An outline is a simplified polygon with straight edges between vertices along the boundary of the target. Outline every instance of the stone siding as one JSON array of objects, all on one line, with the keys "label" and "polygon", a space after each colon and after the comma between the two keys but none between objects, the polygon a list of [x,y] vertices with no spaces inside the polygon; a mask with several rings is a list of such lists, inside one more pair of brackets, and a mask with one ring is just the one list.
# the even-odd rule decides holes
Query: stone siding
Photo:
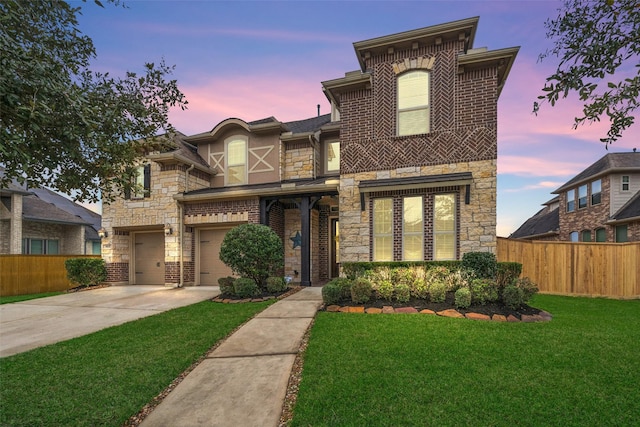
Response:
[{"label": "stone siding", "polygon": [[316,157],[318,157],[314,148],[308,141],[303,142],[291,142],[286,144],[285,147],[283,173],[283,179],[286,180],[298,179],[315,178],[315,173]]}]

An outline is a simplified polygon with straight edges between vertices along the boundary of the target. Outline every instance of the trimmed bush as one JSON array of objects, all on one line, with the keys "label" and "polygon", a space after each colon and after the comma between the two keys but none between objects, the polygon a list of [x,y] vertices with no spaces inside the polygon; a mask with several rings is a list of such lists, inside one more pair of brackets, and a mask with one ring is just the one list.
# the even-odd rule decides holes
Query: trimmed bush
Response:
[{"label": "trimmed bush", "polygon": [[77,286],[83,287],[88,286],[96,286],[103,282],[107,279],[107,273],[105,261],[101,258],[71,258],[64,261],[68,279]]},{"label": "trimmed bush", "polygon": [[428,299],[429,295],[429,285],[425,282],[424,278],[417,278],[413,283],[410,289],[412,296],[416,298],[423,299]]},{"label": "trimmed bush", "polygon": [[398,283],[395,287],[395,297],[398,302],[408,302],[410,299],[411,294],[410,293],[410,288],[408,284],[404,283]]},{"label": "trimmed bush", "polygon": [[497,260],[494,253],[487,252],[470,252],[464,254],[462,260],[462,267],[473,271],[478,278],[487,278],[492,279],[496,277],[497,267]]},{"label": "trimmed bush", "polygon": [[502,300],[505,305],[509,308],[515,310],[519,308],[523,304],[524,296],[522,289],[517,286],[512,284],[504,287],[502,294]]},{"label": "trimmed bush", "polygon": [[470,288],[471,293],[472,301],[475,304],[483,305],[490,302],[496,302],[499,298],[499,292],[497,283],[495,281],[488,279],[475,279],[471,281]]},{"label": "trimmed bush", "polygon": [[522,290],[523,294],[523,304],[529,303],[529,301],[539,290],[537,285],[531,281],[531,279],[527,277],[521,278],[515,281],[516,286]]},{"label": "trimmed bush", "polygon": [[328,305],[336,304],[351,299],[351,291],[352,281],[346,278],[335,278],[330,281],[322,288],[322,292],[323,302]]},{"label": "trimmed bush", "polygon": [[499,285],[499,286],[503,287],[507,285],[512,284],[518,279],[521,274],[522,270],[522,264],[515,262],[498,262],[497,267],[496,279]]},{"label": "trimmed bush", "polygon": [[375,284],[375,290],[378,298],[390,301],[392,300],[394,291],[394,287],[393,283],[389,280],[381,280]]},{"label": "trimmed bush", "polygon": [[220,289],[222,295],[232,296],[235,295],[234,284],[235,278],[231,276],[226,276],[228,277],[222,277],[218,279],[218,282]]},{"label": "trimmed bush", "polygon": [[471,304],[472,298],[470,289],[466,287],[462,287],[455,291],[454,295],[455,299],[455,304],[457,308],[468,308]]},{"label": "trimmed bush", "polygon": [[341,263],[342,272],[345,274],[347,278],[352,279],[363,276],[368,272],[374,272],[384,268],[390,269],[397,268],[416,268],[429,269],[433,267],[444,267],[451,271],[458,270],[461,266],[461,261],[450,260],[448,261],[400,261],[378,262],[345,262]]},{"label": "trimmed bush", "polygon": [[351,287],[351,297],[353,302],[357,304],[369,302],[373,291],[371,283],[368,279],[361,277],[356,279]]},{"label": "trimmed bush", "polygon": [[434,281],[429,288],[429,293],[431,301],[436,303],[440,303],[446,301],[447,284],[443,281]]},{"label": "trimmed bush", "polygon": [[286,282],[283,277],[273,276],[267,278],[266,285],[267,291],[270,293],[278,293],[282,292],[286,290],[288,286]]},{"label": "trimmed bush", "polygon": [[253,279],[242,277],[234,280],[234,291],[235,295],[241,298],[250,298],[261,295],[260,289]]},{"label": "trimmed bush", "polygon": [[220,259],[236,274],[242,277],[251,278],[259,288],[266,285],[266,279],[270,276],[276,275],[277,271],[283,267],[284,259],[284,253],[282,241],[272,229],[264,225],[254,224],[242,224],[228,231],[225,236],[220,249]]}]

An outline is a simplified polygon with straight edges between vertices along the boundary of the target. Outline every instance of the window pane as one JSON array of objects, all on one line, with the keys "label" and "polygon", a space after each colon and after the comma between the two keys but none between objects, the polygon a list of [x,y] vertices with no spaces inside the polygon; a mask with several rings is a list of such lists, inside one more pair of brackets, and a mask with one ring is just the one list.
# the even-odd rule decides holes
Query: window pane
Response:
[{"label": "window pane", "polygon": [[456,209],[455,204],[456,199],[454,193],[434,196],[434,260],[451,260],[456,258],[456,239],[455,216]]},{"label": "window pane", "polygon": [[616,226],[615,228],[616,238],[616,242],[626,242],[628,241],[627,234],[627,226],[626,224],[624,225]]},{"label": "window pane", "polygon": [[327,154],[326,156],[327,160],[327,164],[326,171],[338,171],[340,168],[340,142],[332,142],[327,144]]},{"label": "window pane", "polygon": [[30,239],[30,249],[29,253],[32,254],[44,254],[44,244],[43,240],[39,239]]},{"label": "window pane", "polygon": [[606,242],[606,231],[604,228],[600,228],[596,230],[596,242]]},{"label": "window pane", "polygon": [[227,185],[241,184],[245,184],[245,168],[244,164],[239,166],[229,166],[227,169]]},{"label": "window pane", "polygon": [[227,172],[226,181],[227,185],[235,185],[246,184],[246,144],[244,140],[238,139],[232,140],[227,144]]},{"label": "window pane", "polygon": [[630,178],[629,176],[622,176],[622,191],[627,191],[629,190],[629,186]]},{"label": "window pane", "polygon": [[405,109],[424,106],[428,105],[428,73],[423,71],[414,71],[402,74],[398,78],[398,108],[402,110]]},{"label": "window pane", "polygon": [[132,198],[144,198],[145,191],[144,186],[144,165],[136,167],[134,184],[135,186],[132,192]]},{"label": "window pane", "polygon": [[567,191],[567,212],[570,212],[575,210],[575,189]]},{"label": "window pane", "polygon": [[47,254],[59,254],[59,244],[58,240],[48,240],[47,243]]},{"label": "window pane", "polygon": [[578,242],[579,233],[576,231],[570,233],[570,241],[573,242]]},{"label": "window pane", "polygon": [[398,136],[423,134],[429,131],[429,108],[423,108],[425,109],[412,110],[401,112],[399,113],[398,122]]},{"label": "window pane", "polygon": [[413,261],[423,259],[423,196],[405,197],[403,200],[403,260]]},{"label": "window pane", "polygon": [[92,244],[92,250],[91,254],[98,255],[102,254],[101,253],[101,242],[99,241],[93,241]]},{"label": "window pane", "polygon": [[583,208],[587,206],[587,185],[582,185],[584,186],[580,186],[578,190],[579,202],[578,206],[579,208]]},{"label": "window pane", "polygon": [[587,230],[583,230],[585,231],[582,231],[582,241],[585,242],[591,242],[591,231]]},{"label": "window pane", "polygon": [[592,205],[596,205],[601,203],[601,180],[596,180],[591,183],[591,203]]},{"label": "window pane", "polygon": [[373,255],[374,261],[393,261],[393,235],[392,230],[393,210],[392,199],[386,198],[384,199],[375,199],[373,202]]},{"label": "window pane", "polygon": [[245,163],[245,142],[242,140],[233,140],[228,145],[228,165],[237,165]]}]

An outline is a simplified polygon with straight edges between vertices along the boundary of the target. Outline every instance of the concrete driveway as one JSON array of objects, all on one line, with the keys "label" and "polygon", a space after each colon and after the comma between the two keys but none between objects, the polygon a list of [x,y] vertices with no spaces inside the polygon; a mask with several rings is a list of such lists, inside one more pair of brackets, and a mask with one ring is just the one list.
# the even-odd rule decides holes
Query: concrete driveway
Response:
[{"label": "concrete driveway", "polygon": [[8,356],[57,342],[84,335],[109,327],[152,315],[175,308],[190,305],[219,295],[219,286],[206,286],[175,288],[170,288],[163,286],[131,286],[116,286],[55,296],[16,303],[0,305],[0,357]]}]

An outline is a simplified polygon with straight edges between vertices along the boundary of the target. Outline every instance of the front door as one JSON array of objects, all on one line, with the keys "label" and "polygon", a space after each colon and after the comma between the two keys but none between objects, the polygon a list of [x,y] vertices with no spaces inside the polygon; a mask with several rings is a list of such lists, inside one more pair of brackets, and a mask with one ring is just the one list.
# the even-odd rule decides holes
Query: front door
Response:
[{"label": "front door", "polygon": [[339,277],[340,272],[339,269],[340,262],[339,247],[339,222],[337,218],[331,218],[331,240],[330,245],[331,249],[330,260],[330,268],[331,278]]}]

